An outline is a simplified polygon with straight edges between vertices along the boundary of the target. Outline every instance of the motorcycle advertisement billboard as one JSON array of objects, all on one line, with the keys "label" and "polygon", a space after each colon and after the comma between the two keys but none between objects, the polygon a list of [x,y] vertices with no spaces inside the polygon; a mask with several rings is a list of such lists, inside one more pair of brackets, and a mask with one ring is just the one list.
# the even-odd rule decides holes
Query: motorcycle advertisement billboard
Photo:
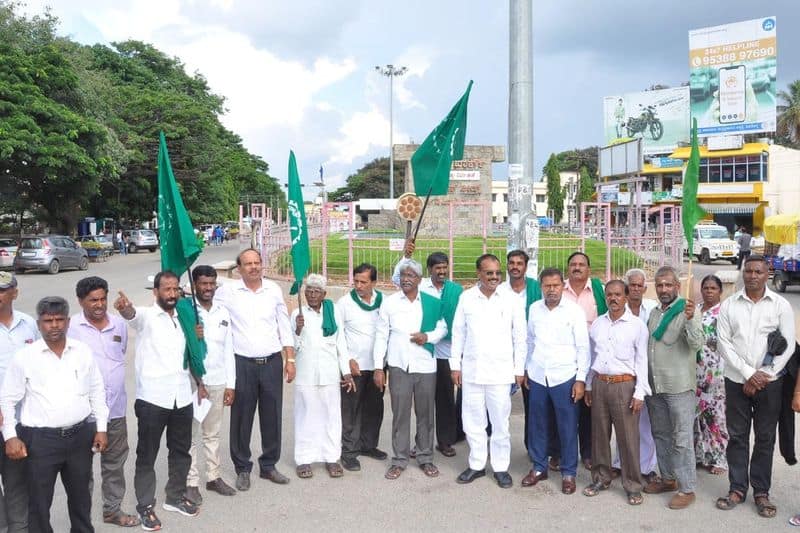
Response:
[{"label": "motorcycle advertisement billboard", "polygon": [[689,31],[689,47],[691,116],[698,119],[698,136],[734,135],[746,133],[774,132],[776,125],[776,69],[777,63],[776,18],[774,16]]},{"label": "motorcycle advertisement billboard", "polygon": [[689,87],[684,87],[671,88],[603,97],[604,123],[604,137],[606,145],[618,142],[623,139],[642,138],[643,154],[669,153],[678,147],[680,143],[689,143]]}]

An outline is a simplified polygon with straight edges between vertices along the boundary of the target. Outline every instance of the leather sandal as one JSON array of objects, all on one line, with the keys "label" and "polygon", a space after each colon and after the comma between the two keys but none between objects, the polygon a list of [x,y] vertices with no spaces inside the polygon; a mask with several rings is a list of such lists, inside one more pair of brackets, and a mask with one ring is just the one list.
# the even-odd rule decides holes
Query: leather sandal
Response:
[{"label": "leather sandal", "polygon": [[608,489],[610,485],[599,481],[596,481],[584,488],[582,492],[584,496],[591,497],[598,495],[600,492]]},{"label": "leather sandal", "polygon": [[420,465],[420,467],[426,476],[431,478],[438,477],[439,471],[437,467],[432,463],[427,463]]},{"label": "leather sandal", "polygon": [[122,510],[118,509],[117,511],[110,513],[103,513],[103,522],[116,525],[122,527],[134,527],[140,525],[140,520],[137,516],[124,513]]},{"label": "leather sandal", "polygon": [[766,518],[774,518],[777,513],[777,508],[769,499],[768,495],[764,494],[754,495],[754,500],[759,516]]},{"label": "leather sandal", "polygon": [[732,509],[744,501],[744,496],[740,492],[736,491],[730,491],[727,496],[718,498],[716,501],[716,507],[721,510],[730,510]]},{"label": "leather sandal", "polygon": [[641,492],[628,492],[627,495],[627,501],[629,505],[634,506],[641,505],[643,502],[643,498]]},{"label": "leather sandal", "polygon": [[400,477],[404,470],[404,468],[396,465],[394,465],[389,468],[385,474],[385,478],[391,480],[395,480]]},{"label": "leather sandal", "polygon": [[313,474],[312,468],[310,464],[304,464],[296,467],[296,473],[299,478],[304,479],[312,478]]},{"label": "leather sandal", "polygon": [[326,463],[325,465],[328,473],[331,478],[339,478],[343,476],[343,470],[342,466],[338,463]]}]

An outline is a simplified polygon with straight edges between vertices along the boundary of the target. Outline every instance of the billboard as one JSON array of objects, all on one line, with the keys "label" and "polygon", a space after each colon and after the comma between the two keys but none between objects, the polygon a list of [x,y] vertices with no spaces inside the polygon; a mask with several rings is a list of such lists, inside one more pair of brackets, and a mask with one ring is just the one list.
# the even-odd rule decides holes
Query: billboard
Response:
[{"label": "billboard", "polygon": [[776,67],[777,63],[776,20],[775,16],[689,31],[689,46],[691,114],[698,122],[698,135],[703,136],[766,132],[774,132],[776,124]]},{"label": "billboard", "polygon": [[643,138],[643,154],[667,153],[677,148],[681,142],[689,143],[689,87],[677,87],[673,88],[604,97],[603,103],[604,115],[604,137],[606,145],[623,138]]}]

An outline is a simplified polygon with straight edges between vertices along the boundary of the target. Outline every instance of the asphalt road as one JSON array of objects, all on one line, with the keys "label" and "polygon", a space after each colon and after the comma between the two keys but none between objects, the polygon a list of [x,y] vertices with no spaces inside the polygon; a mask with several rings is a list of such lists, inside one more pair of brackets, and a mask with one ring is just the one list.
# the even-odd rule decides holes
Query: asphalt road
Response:
[{"label": "asphalt road", "polygon": [[[205,500],[198,518],[187,518],[160,510],[167,471],[164,445],[157,463],[159,515],[166,531],[218,532],[225,531],[311,531],[319,529],[353,532],[414,530],[421,531],[555,530],[630,531],[759,531],[789,529],[786,521],[793,511],[800,511],[800,476],[776,454],[771,498],[778,507],[778,518],[769,520],[758,517],[750,500],[731,512],[715,510],[714,500],[727,492],[727,477],[698,472],[697,503],[684,512],[667,509],[668,495],[645,496],[644,504],[637,508],[628,507],[619,480],[609,490],[590,500],[579,493],[590,480],[587,470],[579,470],[577,494],[569,496],[560,494],[560,478],[557,474],[534,488],[521,488],[519,482],[531,466],[522,447],[522,416],[521,395],[516,394],[511,418],[512,458],[510,470],[515,482],[513,489],[501,490],[489,476],[464,487],[455,483],[456,475],[466,467],[467,446],[463,443],[456,446],[458,456],[447,459],[436,453],[435,460],[441,471],[439,479],[427,479],[417,467],[411,467],[395,482],[382,478],[388,463],[363,458],[361,473],[345,472],[343,479],[329,479],[320,465],[315,465],[313,480],[300,480],[294,475],[292,406],[293,390],[291,385],[284,388],[283,451],[278,468],[292,479],[288,486],[278,486],[254,476],[252,490],[227,498],[202,490]],[[65,272],[57,275],[29,274],[20,276],[18,308],[31,314],[38,299],[47,295],[62,295],[78,310],[74,294],[75,281],[86,275],[100,275],[109,281],[113,297],[120,288],[138,305],[148,305],[152,301],[146,277],[159,269],[159,255],[142,252],[124,257],[116,256],[106,263],[92,264],[88,272]],[[135,506],[132,482],[135,458],[136,420],[133,414],[134,383],[133,364],[135,339],[132,335],[128,356],[127,388],[129,396],[128,426],[131,451],[126,467],[128,486],[123,508],[131,513]],[[69,530],[64,493],[58,485],[52,511],[55,532]],[[208,264],[235,257],[238,245],[231,243],[222,247],[205,249],[200,261]],[[102,524],[99,467],[95,466],[94,523],[98,531],[119,532],[119,528]],[[227,452],[228,416],[222,429],[223,477],[232,483],[235,477]],[[380,447],[390,452],[391,411],[387,394]],[[707,271],[731,269],[722,264],[708,266],[694,265],[694,275],[700,277]],[[800,299],[800,288],[793,287],[787,295],[797,310]],[[252,448],[257,453],[260,435],[254,430]]]}]

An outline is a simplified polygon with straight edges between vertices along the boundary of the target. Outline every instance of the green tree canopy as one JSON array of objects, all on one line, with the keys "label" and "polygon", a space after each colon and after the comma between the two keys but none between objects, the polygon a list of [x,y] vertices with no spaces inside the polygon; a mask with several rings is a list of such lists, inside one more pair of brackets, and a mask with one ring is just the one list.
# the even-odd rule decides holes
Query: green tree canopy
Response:
[{"label": "green tree canopy", "polygon": [[[330,193],[329,198],[333,201],[352,201],[364,198],[389,198],[389,157],[380,157],[368,163],[347,178],[345,185]],[[395,198],[404,192],[405,172],[405,164],[395,162],[394,175]]]},{"label": "green tree canopy", "polygon": [[780,102],[778,108],[777,132],[778,143],[800,149],[800,79],[789,84],[788,91],[779,91],[778,96]]},{"label": "green tree canopy", "polygon": [[555,154],[551,154],[544,168],[544,172],[547,185],[547,202],[548,216],[552,213],[553,223],[559,223],[562,219],[564,207],[564,192],[560,178],[560,168],[558,160]]}]

